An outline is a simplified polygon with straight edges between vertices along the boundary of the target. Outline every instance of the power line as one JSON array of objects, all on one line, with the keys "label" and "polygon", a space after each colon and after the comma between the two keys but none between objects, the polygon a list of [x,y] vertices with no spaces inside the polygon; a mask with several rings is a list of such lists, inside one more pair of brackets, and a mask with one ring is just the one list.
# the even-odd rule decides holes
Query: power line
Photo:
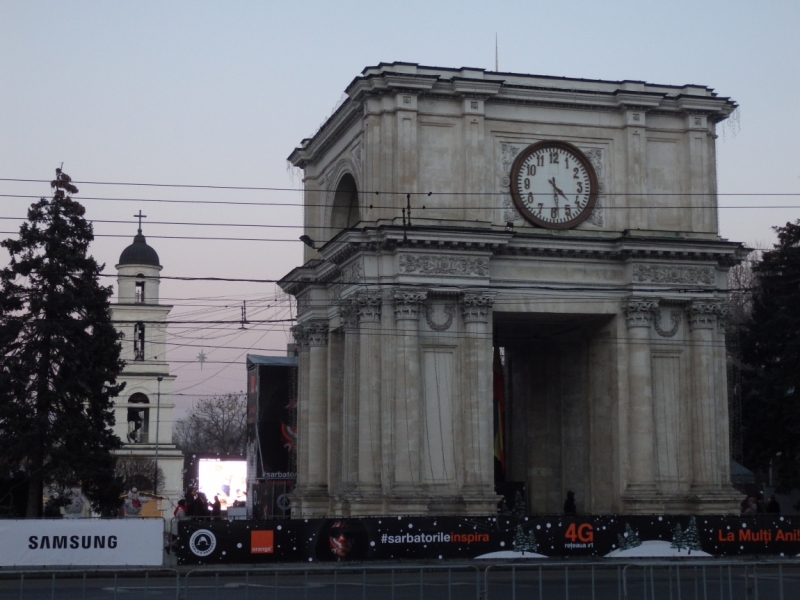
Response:
[{"label": "power line", "polygon": [[[226,186],[191,184],[169,184],[130,182],[113,182],[79,181],[72,180],[75,185],[100,185],[169,188],[259,191],[300,192],[305,194],[314,193],[328,193],[332,190],[323,189],[289,188],[270,186]],[[613,192],[605,190],[601,195],[608,196],[734,196],[742,197],[755,196],[800,196],[800,193],[765,192],[745,193],[728,193],[710,192],[706,193],[686,192],[659,193]],[[501,195],[506,195],[510,192],[471,192],[463,191],[443,192],[425,191],[419,192],[401,190],[397,191],[383,190],[360,190],[359,194],[377,195],[420,196],[465,196],[482,195],[486,196]],[[0,181],[32,183],[50,183],[50,180],[14,178],[0,178]],[[540,195],[552,195],[547,192]]]}]

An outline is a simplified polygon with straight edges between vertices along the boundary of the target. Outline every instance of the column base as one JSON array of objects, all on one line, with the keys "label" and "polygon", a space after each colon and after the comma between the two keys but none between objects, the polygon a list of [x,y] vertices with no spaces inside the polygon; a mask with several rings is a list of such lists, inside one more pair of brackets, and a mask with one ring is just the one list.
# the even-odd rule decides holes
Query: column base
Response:
[{"label": "column base", "polygon": [[720,486],[707,487],[702,490],[692,488],[688,492],[672,494],[646,493],[629,489],[622,497],[622,512],[628,514],[723,514],[739,514],[742,495],[731,488],[727,488]]},{"label": "column base", "polygon": [[289,497],[293,518],[317,518],[330,516],[331,511],[331,499],[328,494],[326,487],[298,486]]}]

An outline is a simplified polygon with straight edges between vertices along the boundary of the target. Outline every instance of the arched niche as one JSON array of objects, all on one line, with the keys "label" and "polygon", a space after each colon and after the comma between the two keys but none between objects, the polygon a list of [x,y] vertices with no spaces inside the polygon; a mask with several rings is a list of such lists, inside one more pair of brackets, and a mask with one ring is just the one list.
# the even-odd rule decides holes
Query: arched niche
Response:
[{"label": "arched niche", "polygon": [[149,404],[149,397],[140,391],[131,395],[128,399],[128,405],[137,404],[142,406],[129,406],[127,413],[128,430],[127,435],[127,439],[128,443],[148,443],[149,431],[149,408],[145,406]]},{"label": "arched niche", "polygon": [[358,193],[356,182],[352,174],[346,172],[340,179],[338,183],[334,194],[331,213],[330,230],[330,237],[332,237],[342,230],[353,227],[361,221],[360,215]]}]

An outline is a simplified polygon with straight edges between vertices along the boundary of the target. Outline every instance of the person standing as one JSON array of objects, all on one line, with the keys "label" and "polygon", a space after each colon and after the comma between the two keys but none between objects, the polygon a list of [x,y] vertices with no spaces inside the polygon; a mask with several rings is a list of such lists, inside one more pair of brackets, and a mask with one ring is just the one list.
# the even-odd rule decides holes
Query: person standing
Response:
[{"label": "person standing", "polygon": [[566,500],[564,504],[564,515],[577,515],[577,509],[575,501],[575,495],[573,491],[568,491]]}]

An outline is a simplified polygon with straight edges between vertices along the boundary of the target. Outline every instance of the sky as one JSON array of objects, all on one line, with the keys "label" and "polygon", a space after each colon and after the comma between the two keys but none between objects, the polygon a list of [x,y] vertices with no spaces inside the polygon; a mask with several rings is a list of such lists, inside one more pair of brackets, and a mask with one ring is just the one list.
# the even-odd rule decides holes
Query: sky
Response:
[{"label": "sky", "polygon": [[[286,156],[333,112],[347,85],[365,68],[380,62],[404,61],[436,66],[494,68],[496,35],[500,71],[611,80],[633,79],[662,84],[709,86],[740,104],[737,118],[720,128],[717,148],[721,236],[757,247],[770,247],[775,238],[771,228],[800,218],[800,77],[800,2],[780,1],[565,2],[517,1],[301,2],[147,2],[52,2],[3,0],[0,4],[0,179],[50,180],[60,163],[76,182],[97,182],[285,188],[275,191],[77,184],[97,237],[90,250],[109,274],[136,231],[135,213],[144,212],[144,235],[160,255],[164,277],[210,277],[257,280],[261,282],[163,280],[161,302],[174,305],[169,321],[220,320],[233,323],[170,325],[168,340],[176,403],[184,409],[204,396],[245,389],[245,354],[285,355],[289,322],[237,324],[245,300],[248,320],[291,319],[291,307],[273,282],[302,262],[300,174],[287,167]],[[32,202],[51,193],[47,183],[0,181],[0,237],[14,235]],[[201,351],[208,357],[202,366],[196,358]],[[0,268],[9,258],[0,253]]]}]

